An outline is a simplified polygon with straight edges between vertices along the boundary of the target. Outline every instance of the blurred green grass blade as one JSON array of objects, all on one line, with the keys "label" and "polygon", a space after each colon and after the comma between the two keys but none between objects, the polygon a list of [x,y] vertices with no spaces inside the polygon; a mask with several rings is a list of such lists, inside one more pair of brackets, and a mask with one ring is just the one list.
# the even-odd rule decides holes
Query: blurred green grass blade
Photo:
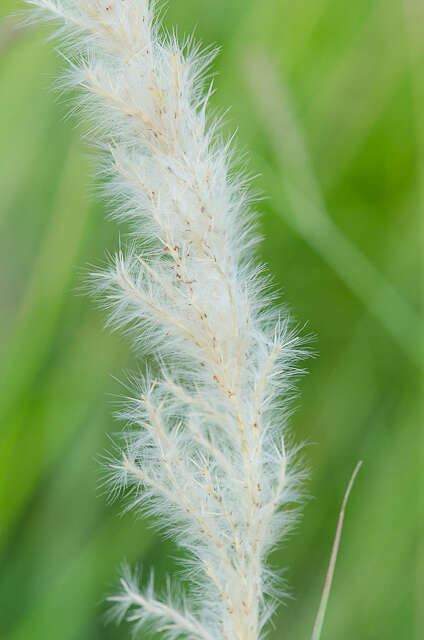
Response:
[{"label": "blurred green grass blade", "polygon": [[[282,183],[292,215],[285,217],[319,253],[363,303],[366,309],[376,317],[405,353],[419,367],[423,366],[422,356],[417,338],[421,331],[421,322],[415,312],[390,283],[367,258],[333,222],[326,208],[325,201],[313,169],[301,129],[297,120],[287,91],[283,89],[276,75],[275,69],[268,57],[261,51],[249,52],[245,63],[246,77],[253,101],[274,152],[282,177],[269,170],[270,190],[278,198]],[[287,208],[287,202],[279,207],[280,216]]]},{"label": "blurred green grass blade", "polygon": [[[131,553],[129,541],[122,533],[122,525],[104,525],[102,529],[81,551],[75,553],[68,566],[63,567],[61,573],[50,585],[50,591],[44,593],[40,600],[34,599],[33,608],[18,620],[17,628],[8,635],[9,640],[43,640],[47,637],[55,637],[57,630],[61,628],[61,639],[66,640],[74,640],[80,637],[87,620],[102,616],[100,604],[107,594],[106,585],[111,582],[110,566],[115,568],[114,575],[124,552],[129,556],[137,557],[135,552]],[[137,547],[138,554],[148,547],[149,539],[148,535],[142,535],[136,543],[132,541],[133,546]],[[109,544],[112,539],[118,542],[117,553],[110,554]]]},{"label": "blurred green grass blade", "polygon": [[[65,347],[65,352],[57,361],[50,364],[48,371],[43,374],[43,383],[25,394],[25,402],[20,412],[16,411],[7,433],[2,438],[0,452],[0,486],[12,489],[0,492],[1,527],[0,532],[0,554],[12,538],[20,519],[24,518],[28,504],[54,470],[60,468],[60,461],[67,455],[75,437],[83,427],[89,432],[95,427],[89,422],[94,407],[99,404],[110,410],[110,403],[105,402],[105,390],[108,386],[106,371],[113,371],[122,366],[126,359],[126,350],[117,351],[112,348],[110,337],[105,334],[98,336],[99,326],[95,325],[77,326],[71,340]],[[86,468],[91,468],[92,458],[102,450],[105,441],[101,438],[96,447],[86,453]],[[102,435],[110,426],[112,417],[102,423]]]},{"label": "blurred green grass blade", "polygon": [[[424,211],[424,78],[423,72],[424,60],[424,44],[423,35],[424,13],[424,4],[413,0],[402,0],[401,5],[403,10],[404,24],[404,35],[405,47],[408,55],[409,69],[412,82],[413,110],[417,149],[417,165],[416,169],[419,195],[419,207],[421,226],[423,231]],[[418,637],[424,637],[424,608],[422,604],[424,592],[424,540],[421,534],[418,544],[416,579],[415,589],[416,607],[416,624]],[[420,457],[421,465],[420,484],[421,488],[418,508],[421,533],[424,529],[424,438],[421,438],[421,453]],[[422,415],[424,415],[424,387],[421,394]],[[424,297],[424,282],[421,276],[421,296]],[[424,343],[424,331],[422,331],[419,339]],[[421,263],[423,266],[423,254],[421,250]]]},{"label": "blurred green grass blade", "polygon": [[[57,62],[43,43],[39,33],[19,30],[20,38],[10,40],[8,47],[0,55],[0,75],[2,86],[7,87],[0,103],[0,138],[1,142],[0,167],[1,174],[6,178],[2,182],[2,197],[0,201],[0,229],[4,226],[7,217],[11,215],[11,208],[16,195],[20,193],[33,175],[36,162],[41,150],[49,145],[48,131],[54,109],[54,102],[52,94],[48,89],[46,78],[54,75],[58,67]],[[39,92],[40,81],[45,84],[46,90]],[[8,22],[4,22],[3,29],[8,28]]]},{"label": "blurred green grass blade", "polygon": [[[401,48],[392,45],[393,39],[397,37],[399,18],[396,2],[388,12],[386,0],[369,3],[369,16],[359,24],[358,29],[337,60],[324,76],[313,106],[313,120],[317,127],[312,141],[315,157],[326,157],[320,168],[323,183],[328,191],[334,188],[359,154],[371,131],[400,82],[405,72],[404,58]],[[334,136],[335,130],[342,133]]]},{"label": "blurred green grass blade", "polygon": [[[55,523],[51,499],[49,508],[53,513],[43,515],[38,524],[38,536],[34,523],[31,528],[31,538],[37,534],[38,548],[31,540],[23,544],[22,552],[40,554],[36,568],[36,574],[28,577],[32,591],[30,598],[20,608],[20,615],[16,617],[7,637],[11,640],[29,639],[38,640],[48,637],[55,637],[57,630],[61,629],[61,638],[68,640],[79,638],[87,620],[99,620],[96,626],[102,627],[102,604],[105,596],[115,588],[119,566],[125,556],[132,563],[140,560],[150,547],[154,533],[146,529],[146,522],[135,524],[132,515],[128,515],[125,522],[116,516],[116,510],[110,510],[105,521],[98,517],[103,514],[99,507],[103,500],[97,499],[98,506],[93,513],[93,476],[87,476],[86,450],[90,438],[82,437],[78,447],[72,449],[72,457],[68,457],[67,478],[63,478],[63,471],[56,474],[50,490],[55,494],[56,509],[62,521]],[[76,522],[62,513],[65,507],[75,501],[75,492],[86,494],[78,500],[80,517]],[[79,481],[75,481],[76,468],[80,471]],[[88,481],[90,488],[88,493],[85,485]],[[23,567],[23,579],[25,579],[25,568]]]},{"label": "blurred green grass blade", "polygon": [[60,313],[75,265],[77,253],[82,239],[90,205],[84,185],[88,171],[86,159],[81,147],[76,142],[71,148],[59,186],[56,203],[36,260],[33,264],[21,308],[20,315],[16,322],[2,366],[2,376],[9,382],[0,389],[0,403],[2,417],[6,416],[36,374],[37,370],[51,345],[51,336],[60,317]]},{"label": "blurred green grass blade", "polygon": [[[68,288],[90,208],[84,185],[87,171],[86,160],[80,147],[76,144],[71,147],[59,189],[56,204],[37,258],[34,264],[19,318],[12,334],[2,366],[2,378],[8,383],[1,385],[0,394],[1,418],[3,426],[0,436],[0,467],[3,480],[14,477],[16,461],[19,457],[22,446],[21,437],[25,441],[32,438],[31,417],[24,418],[26,413],[22,400],[32,396],[31,386],[35,385],[43,361],[52,347],[52,340]],[[17,478],[12,501],[6,500],[12,494],[8,493],[2,496],[2,512],[9,524],[13,514],[18,513],[25,495],[32,490],[31,472]],[[37,476],[43,467],[42,460],[38,457],[43,449],[43,441],[34,441],[31,458],[27,464],[27,469],[32,468]],[[18,487],[24,477],[26,482]],[[22,427],[26,432],[21,434]]]},{"label": "blurred green grass blade", "polygon": [[[286,192],[288,200],[277,209],[281,216],[288,201],[293,215],[285,217],[326,262],[333,268],[335,272],[364,305],[365,309],[375,317],[396,343],[402,352],[419,368],[424,368],[424,364],[420,347],[421,321],[409,305],[377,269],[333,222],[326,213],[319,209],[294,186],[286,180]],[[280,177],[270,171],[274,194],[276,192]],[[281,202],[281,197],[277,197],[276,202]]]},{"label": "blurred green grass blade", "polygon": [[[114,589],[118,567],[124,556],[132,562],[140,559],[151,545],[153,532],[147,530],[148,520],[136,525],[133,514],[121,519],[117,517],[116,510],[104,506],[105,499],[95,494],[100,470],[92,458],[104,441],[104,411],[96,411],[77,422],[75,415],[72,422],[77,423],[77,434],[61,453],[38,498],[38,508],[27,515],[26,525],[16,540],[11,541],[12,556],[7,558],[1,572],[0,596],[5,609],[0,619],[0,637],[25,637],[42,640],[49,633],[53,638],[59,627],[64,638],[80,638],[79,633],[88,619],[99,620],[97,626],[102,627],[100,604],[108,591]],[[15,599],[17,586],[21,585],[19,599]]]},{"label": "blurred green grass blade", "polygon": [[347,488],[343,501],[337,527],[336,534],[332,550],[328,571],[326,576],[324,589],[311,638],[311,640],[320,640],[325,617],[330,593],[336,565],[337,557],[339,549],[344,519],[346,506],[357,475],[363,462],[359,462],[356,467],[353,473]]},{"label": "blurred green grass blade", "polygon": [[[288,3],[275,0],[254,10],[243,28],[245,48],[265,47],[284,70],[301,103],[302,113],[307,120],[311,146],[315,157],[325,158],[325,162],[320,163],[320,179],[329,191],[335,188],[359,154],[371,131],[404,75],[404,59],[400,48],[391,44],[398,28],[396,5],[388,12],[386,0],[352,3],[343,18],[343,5],[326,0],[316,2]],[[341,135],[334,135],[334,131],[341,131]],[[261,92],[258,84],[256,91]]]}]

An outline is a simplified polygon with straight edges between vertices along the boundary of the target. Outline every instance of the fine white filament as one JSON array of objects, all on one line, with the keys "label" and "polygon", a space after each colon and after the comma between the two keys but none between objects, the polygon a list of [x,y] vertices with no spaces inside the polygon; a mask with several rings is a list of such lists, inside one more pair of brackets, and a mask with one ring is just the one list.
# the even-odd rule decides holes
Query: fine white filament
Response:
[{"label": "fine white filament", "polygon": [[221,139],[219,122],[208,116],[212,85],[206,84],[205,71],[215,55],[165,32],[157,20],[155,3],[149,0],[25,0],[40,18],[56,20],[69,61],[68,85],[82,89],[78,105],[84,107],[93,125],[91,138],[105,150],[106,193],[111,197],[115,217],[132,222],[132,244],[118,253],[109,269],[96,275],[96,286],[109,310],[112,324],[130,330],[150,355],[152,363],[122,414],[129,426],[124,432],[119,452],[109,464],[112,491],[124,491],[134,508],[156,514],[165,534],[173,536],[188,553],[186,582],[172,587],[162,601],[155,594],[152,582],[145,588],[125,569],[119,593],[110,599],[118,615],[139,624],[149,623],[168,638],[215,640],[258,640],[281,592],[266,561],[270,548],[292,526],[300,476],[284,435],[300,342],[290,330],[288,320],[271,309],[266,280],[252,260],[253,233],[249,179],[233,171],[231,143]]}]

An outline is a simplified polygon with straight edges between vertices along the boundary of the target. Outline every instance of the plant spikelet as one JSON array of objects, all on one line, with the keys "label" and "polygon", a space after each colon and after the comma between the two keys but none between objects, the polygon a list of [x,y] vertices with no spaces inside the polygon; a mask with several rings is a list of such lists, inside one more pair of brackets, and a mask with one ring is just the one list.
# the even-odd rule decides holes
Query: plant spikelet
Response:
[{"label": "plant spikelet", "polygon": [[175,35],[167,33],[159,23],[157,3],[146,0],[25,0],[32,7],[31,18],[54,20],[69,64],[63,86],[80,89],[77,108],[92,125],[91,138],[106,153],[101,175],[107,176],[105,190],[117,219],[131,222],[132,243],[119,251],[107,270],[95,275],[95,285],[113,326],[130,332],[152,358],[152,371],[139,381],[121,416],[128,424],[118,454],[108,462],[110,490],[128,495],[130,508],[154,514],[166,535],[173,535],[190,556],[188,578],[192,586],[186,598],[174,583],[164,599],[156,597],[152,580],[144,591],[126,568],[118,595],[111,597],[116,615],[140,626],[147,623],[168,638],[212,640],[256,640],[263,637],[263,627],[274,607],[274,576],[267,564],[268,551],[293,525],[299,493],[299,473],[296,462],[296,450],[287,443],[286,425],[297,360],[302,354],[301,342],[291,328],[286,314],[272,311],[262,270],[253,266],[253,248],[257,239],[253,228],[249,179],[233,170],[232,142],[223,140],[219,121],[210,117],[208,104],[214,89],[207,72],[216,50],[202,50],[190,38],[181,44]]}]

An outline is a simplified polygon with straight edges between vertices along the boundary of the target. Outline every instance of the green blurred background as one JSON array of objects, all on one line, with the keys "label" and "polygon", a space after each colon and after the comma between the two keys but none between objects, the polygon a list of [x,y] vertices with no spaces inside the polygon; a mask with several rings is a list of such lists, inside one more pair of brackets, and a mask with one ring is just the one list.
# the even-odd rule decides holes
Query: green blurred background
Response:
[{"label": "green blurred background", "polygon": [[[239,125],[239,146],[251,152],[250,166],[261,173],[255,185],[271,197],[257,204],[264,240],[260,251],[298,322],[317,338],[313,346],[320,356],[308,362],[292,424],[298,440],[312,443],[305,452],[311,468],[310,494],[298,532],[273,555],[274,563],[284,568],[293,598],[278,611],[270,639],[308,639],[320,596],[341,500],[349,477],[358,458],[365,461],[350,502],[324,637],[336,640],[423,638],[422,527],[419,504],[423,445],[419,394],[423,364],[421,345],[421,220],[424,198],[424,12],[421,0],[201,0],[171,0],[166,21],[224,48],[216,64],[217,108],[232,105],[227,130]],[[94,457],[107,446],[107,434],[118,430],[111,413],[124,369],[135,365],[126,340],[103,330],[104,317],[87,298],[78,294],[83,266],[101,261],[117,244],[117,227],[104,219],[104,205],[94,195],[92,166],[86,146],[51,87],[64,64],[45,42],[46,28],[12,33],[8,22],[0,21],[0,337],[0,638],[10,640],[84,640],[130,638],[129,627],[104,626],[104,598],[114,585],[121,559],[156,568],[159,582],[175,567],[176,548],[160,539],[148,521],[119,515],[119,505],[109,505],[97,488],[100,472]],[[16,0],[1,0],[2,18],[21,6]]]}]

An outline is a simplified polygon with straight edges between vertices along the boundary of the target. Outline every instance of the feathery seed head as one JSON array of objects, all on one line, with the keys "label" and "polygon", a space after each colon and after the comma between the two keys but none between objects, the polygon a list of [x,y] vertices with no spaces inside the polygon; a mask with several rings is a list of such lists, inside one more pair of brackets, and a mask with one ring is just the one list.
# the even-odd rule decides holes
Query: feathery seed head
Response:
[{"label": "feathery seed head", "polygon": [[71,59],[66,83],[81,90],[81,105],[92,124],[92,140],[108,153],[102,171],[108,178],[105,190],[118,219],[132,221],[132,246],[119,252],[108,270],[96,276],[96,286],[115,327],[129,329],[158,363],[159,375],[147,377],[121,415],[131,425],[124,437],[121,453],[109,466],[113,491],[121,489],[130,494],[130,506],[157,515],[165,534],[175,536],[193,558],[190,571],[193,586],[190,603],[157,600],[152,583],[143,593],[126,570],[121,581],[121,593],[111,598],[118,613],[139,625],[153,622],[170,638],[257,640],[272,608],[272,575],[265,562],[272,544],[292,525],[299,476],[284,435],[287,404],[292,393],[293,362],[302,354],[300,340],[292,333],[288,320],[275,317],[262,290],[265,279],[252,265],[252,246],[257,238],[252,231],[248,180],[233,173],[231,147],[219,137],[219,123],[208,117],[208,104],[213,88],[204,81],[215,50],[202,51],[188,39],[183,45],[160,28],[156,3],[145,0],[25,0],[41,16],[59,23],[58,34]]}]

